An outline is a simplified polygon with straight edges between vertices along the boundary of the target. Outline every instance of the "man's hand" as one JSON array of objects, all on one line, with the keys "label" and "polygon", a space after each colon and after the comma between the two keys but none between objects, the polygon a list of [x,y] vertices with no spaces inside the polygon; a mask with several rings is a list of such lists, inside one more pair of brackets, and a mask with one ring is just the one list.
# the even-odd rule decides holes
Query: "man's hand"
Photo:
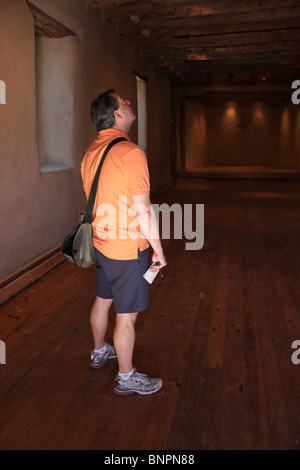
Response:
[{"label": "man's hand", "polygon": [[167,262],[164,254],[162,250],[161,252],[153,252],[152,260],[153,264],[154,262],[157,263],[150,268],[151,271],[157,271],[161,269],[167,265]]}]

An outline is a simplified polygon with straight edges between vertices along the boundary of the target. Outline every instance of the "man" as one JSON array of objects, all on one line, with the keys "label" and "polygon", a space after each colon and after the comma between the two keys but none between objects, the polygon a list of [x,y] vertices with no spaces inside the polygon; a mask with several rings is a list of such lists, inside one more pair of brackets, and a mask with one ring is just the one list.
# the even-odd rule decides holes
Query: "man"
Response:
[{"label": "man", "polygon": [[[111,89],[98,96],[91,105],[91,118],[99,134],[97,138],[90,146],[82,162],[81,171],[85,193],[88,197],[97,168],[107,145],[117,137],[125,137],[126,141],[119,142],[110,149],[102,168],[94,208],[92,228],[96,255],[97,289],[97,296],[92,309],[90,319],[94,343],[94,349],[91,354],[91,368],[100,368],[109,360],[117,357],[119,369],[115,382],[114,392],[120,396],[135,393],[146,395],[157,392],[162,386],[162,380],[138,373],[133,366],[133,353],[135,341],[135,324],[138,313],[146,309],[149,301],[149,285],[143,276],[149,265],[148,254],[150,244],[153,250],[152,263],[156,264],[149,269],[156,271],[167,265],[161,244],[155,214],[151,207],[149,176],[146,156],[142,150],[129,140],[128,133],[136,117],[130,105],[130,101],[124,99]],[[108,313],[113,301],[116,311],[116,323],[113,337],[114,347],[104,342],[108,323]]]}]

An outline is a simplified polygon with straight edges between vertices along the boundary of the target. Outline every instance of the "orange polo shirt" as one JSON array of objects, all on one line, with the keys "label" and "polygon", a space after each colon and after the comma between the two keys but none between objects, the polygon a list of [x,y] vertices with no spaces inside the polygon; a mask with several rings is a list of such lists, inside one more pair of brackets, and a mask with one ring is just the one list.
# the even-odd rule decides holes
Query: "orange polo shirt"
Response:
[{"label": "orange polo shirt", "polygon": [[97,139],[91,144],[82,161],[81,172],[84,191],[88,199],[93,180],[105,149],[111,141],[119,137],[125,137],[128,141],[122,141],[113,146],[107,155],[101,170],[99,180],[94,207],[92,225],[94,246],[108,258],[120,260],[136,259],[138,255],[138,249],[142,251],[150,246],[139,230],[139,226],[131,208],[132,202],[131,195],[150,195],[150,189],[148,165],[146,155],[136,144],[132,143],[127,135],[119,130],[111,128],[99,132]]}]

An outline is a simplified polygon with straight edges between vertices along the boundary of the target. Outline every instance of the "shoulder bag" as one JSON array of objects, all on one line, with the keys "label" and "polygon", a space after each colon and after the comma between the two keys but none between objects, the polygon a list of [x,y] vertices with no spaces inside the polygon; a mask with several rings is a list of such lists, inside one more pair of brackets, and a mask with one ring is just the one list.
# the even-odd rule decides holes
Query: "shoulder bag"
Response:
[{"label": "shoulder bag", "polygon": [[92,231],[92,215],[98,184],[100,172],[105,158],[112,146],[121,141],[125,141],[128,139],[121,137],[112,141],[107,147],[100,162],[91,188],[85,213],[81,214],[79,218],[79,223],[67,237],[65,238],[61,247],[61,251],[66,257],[70,261],[81,267],[85,268],[95,263],[95,256]]}]

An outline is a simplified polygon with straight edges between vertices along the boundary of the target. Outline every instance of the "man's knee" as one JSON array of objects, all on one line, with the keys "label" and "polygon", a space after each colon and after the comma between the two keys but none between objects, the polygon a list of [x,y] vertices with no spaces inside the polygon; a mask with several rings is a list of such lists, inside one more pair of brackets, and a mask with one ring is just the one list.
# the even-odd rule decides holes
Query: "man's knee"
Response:
[{"label": "man's knee", "polygon": [[138,312],[134,313],[126,313],[118,314],[117,312],[116,319],[117,317],[117,322],[125,324],[135,324],[138,314]]},{"label": "man's knee", "polygon": [[96,303],[100,306],[106,307],[110,307],[112,305],[113,301],[113,299],[105,299],[97,296],[96,299]]}]

